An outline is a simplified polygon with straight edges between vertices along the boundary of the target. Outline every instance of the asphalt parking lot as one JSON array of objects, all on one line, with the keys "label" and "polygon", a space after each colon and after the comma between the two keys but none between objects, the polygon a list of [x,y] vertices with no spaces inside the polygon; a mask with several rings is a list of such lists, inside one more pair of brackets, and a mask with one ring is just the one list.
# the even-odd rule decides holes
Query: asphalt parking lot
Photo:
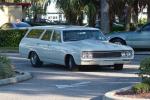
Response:
[{"label": "asphalt parking lot", "polygon": [[142,59],[149,56],[148,54],[137,54],[131,64],[125,65],[124,70],[120,71],[114,71],[113,69],[104,67],[84,68],[77,72],[69,72],[65,67],[57,65],[46,65],[40,68],[33,68],[28,60],[20,57],[19,54],[15,53],[7,53],[9,54],[5,54],[12,60],[13,65],[15,65],[16,69],[30,72],[34,75],[33,79],[23,82],[11,85],[3,86],[0,87],[0,96],[1,100],[80,100],[102,100],[102,96],[108,91],[132,85],[140,81],[140,80],[136,74],[138,71],[139,64]]}]

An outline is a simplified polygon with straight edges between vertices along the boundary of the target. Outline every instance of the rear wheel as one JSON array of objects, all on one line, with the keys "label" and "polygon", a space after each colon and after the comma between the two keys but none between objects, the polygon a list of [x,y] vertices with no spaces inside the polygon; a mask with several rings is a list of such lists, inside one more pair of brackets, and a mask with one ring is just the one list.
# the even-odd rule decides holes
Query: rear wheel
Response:
[{"label": "rear wheel", "polygon": [[79,69],[75,62],[73,57],[71,55],[68,59],[67,66],[70,71],[78,71]]},{"label": "rear wheel", "polygon": [[42,60],[41,62],[38,56],[35,52],[32,52],[30,56],[30,61],[32,66],[35,67],[41,67],[43,64]]},{"label": "rear wheel", "polygon": [[115,64],[114,66],[114,70],[123,70],[123,64]]}]

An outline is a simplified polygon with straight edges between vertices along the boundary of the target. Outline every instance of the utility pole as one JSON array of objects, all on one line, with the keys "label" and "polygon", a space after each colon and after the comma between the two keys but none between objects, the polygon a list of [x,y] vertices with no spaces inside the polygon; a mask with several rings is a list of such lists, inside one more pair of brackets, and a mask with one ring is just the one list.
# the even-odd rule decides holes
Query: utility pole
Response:
[{"label": "utility pole", "polygon": [[100,19],[101,24],[101,28],[102,32],[107,33],[111,32],[110,31],[110,26],[109,13],[109,0],[100,0],[101,12],[100,10],[101,14],[100,13],[101,17],[101,21]]}]

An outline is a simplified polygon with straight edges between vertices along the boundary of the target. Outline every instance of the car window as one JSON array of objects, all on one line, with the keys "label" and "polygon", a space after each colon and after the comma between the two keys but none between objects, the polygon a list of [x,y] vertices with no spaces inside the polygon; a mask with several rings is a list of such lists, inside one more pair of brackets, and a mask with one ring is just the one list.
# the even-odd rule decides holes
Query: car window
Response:
[{"label": "car window", "polygon": [[1,26],[2,29],[13,28],[13,25],[11,23],[7,23]]},{"label": "car window", "polygon": [[52,39],[53,42],[61,42],[61,36],[60,31],[54,31],[54,33]]},{"label": "car window", "polygon": [[67,31],[63,31],[63,40],[64,42],[75,41],[79,41],[88,39],[92,39],[97,40],[106,41],[107,40],[103,34],[98,30],[65,30]]},{"label": "car window", "polygon": [[41,40],[50,41],[50,39],[52,34],[52,30],[47,30],[44,34],[42,38],[41,39]]},{"label": "car window", "polygon": [[36,29],[32,29],[28,34],[26,37],[29,38],[39,38],[44,31],[45,30]]},{"label": "car window", "polygon": [[150,25],[145,25],[147,26],[143,27],[142,31],[150,31]]}]

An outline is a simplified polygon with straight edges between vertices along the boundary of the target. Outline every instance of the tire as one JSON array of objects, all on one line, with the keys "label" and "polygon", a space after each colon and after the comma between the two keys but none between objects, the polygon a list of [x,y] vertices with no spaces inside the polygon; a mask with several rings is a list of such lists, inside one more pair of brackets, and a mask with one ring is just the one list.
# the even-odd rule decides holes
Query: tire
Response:
[{"label": "tire", "polygon": [[30,61],[32,66],[35,67],[41,67],[43,64],[42,60],[41,62],[38,56],[35,52],[32,52],[30,56]]},{"label": "tire", "polygon": [[79,69],[75,62],[73,57],[71,56],[70,56],[67,63],[67,66],[70,71],[78,71]]},{"label": "tire", "polygon": [[124,40],[120,39],[115,39],[111,40],[111,42],[117,44],[126,45],[126,42]]},{"label": "tire", "polygon": [[115,64],[114,66],[114,70],[123,70],[123,64]]}]

